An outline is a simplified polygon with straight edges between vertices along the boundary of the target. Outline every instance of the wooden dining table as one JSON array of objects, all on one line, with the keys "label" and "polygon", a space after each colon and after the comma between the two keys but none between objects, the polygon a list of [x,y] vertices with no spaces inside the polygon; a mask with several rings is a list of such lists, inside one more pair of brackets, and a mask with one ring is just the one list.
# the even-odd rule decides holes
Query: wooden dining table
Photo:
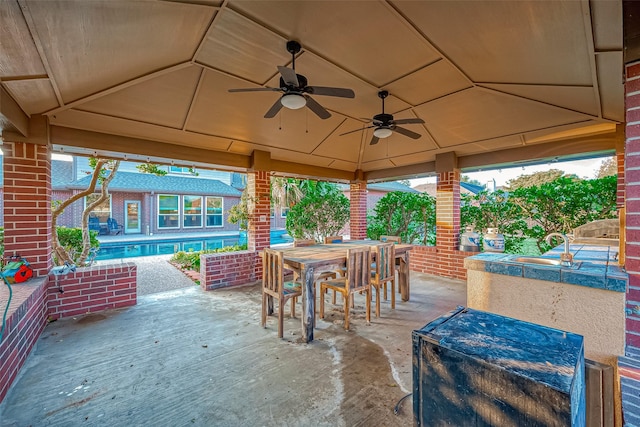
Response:
[{"label": "wooden dining table", "polygon": [[[282,250],[285,267],[295,272],[304,282],[302,297],[303,312],[302,317],[302,338],[304,342],[311,342],[313,338],[313,331],[315,320],[314,282],[322,272],[339,270],[346,265],[347,249],[354,247],[368,246],[373,247],[383,242],[372,240],[351,240],[340,243],[324,244],[302,247],[287,248]],[[402,301],[408,301],[410,292],[409,267],[409,253],[413,246],[409,244],[395,244],[395,253],[397,265],[399,263],[398,276],[399,280],[398,284]]]}]

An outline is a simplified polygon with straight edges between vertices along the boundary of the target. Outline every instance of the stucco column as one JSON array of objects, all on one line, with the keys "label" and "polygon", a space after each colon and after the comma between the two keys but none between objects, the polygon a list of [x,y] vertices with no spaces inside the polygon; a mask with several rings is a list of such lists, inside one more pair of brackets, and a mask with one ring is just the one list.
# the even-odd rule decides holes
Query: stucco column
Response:
[{"label": "stucco column", "polygon": [[438,254],[445,253],[452,254],[457,249],[460,226],[460,172],[457,168],[457,160],[453,152],[436,155],[437,186],[436,184],[436,246]]},{"label": "stucco column", "polygon": [[4,155],[3,167],[4,177],[4,204],[3,202],[5,256],[18,254],[26,258],[34,269],[34,275],[41,276],[47,275],[52,266],[51,197],[51,164],[48,146],[28,143],[4,141],[2,148]]},{"label": "stucco column", "polygon": [[363,181],[359,181],[350,183],[350,238],[354,240],[362,240],[367,238],[367,219],[366,215],[367,205],[367,184]]}]

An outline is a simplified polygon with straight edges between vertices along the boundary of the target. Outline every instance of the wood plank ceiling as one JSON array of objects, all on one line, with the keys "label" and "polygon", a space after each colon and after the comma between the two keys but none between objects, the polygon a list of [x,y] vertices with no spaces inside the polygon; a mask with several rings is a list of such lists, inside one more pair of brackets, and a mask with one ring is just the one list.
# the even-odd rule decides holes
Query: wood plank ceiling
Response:
[{"label": "wood plank ceiling", "polygon": [[[467,166],[501,162],[499,156],[492,160],[487,154],[527,148],[527,159],[581,150],[561,146],[597,135],[598,144],[584,144],[584,151],[615,148],[616,125],[624,122],[622,34],[622,6],[620,1],[241,1],[131,1],[7,0],[0,2],[0,84],[6,99],[8,95],[28,117],[47,116],[54,149],[73,153],[134,154],[141,158],[172,159],[240,169],[255,150],[269,152],[273,165],[285,172],[347,179],[360,171],[371,178],[433,172],[436,155],[453,151]],[[271,120],[262,117],[280,96],[278,92],[228,93],[231,88],[279,87],[277,65],[291,67],[291,56],[284,47],[291,38],[303,44],[295,62],[297,73],[306,76],[310,85],[352,88],[355,99],[312,96],[332,114],[324,121],[307,108],[296,110],[283,109]],[[376,94],[382,89],[389,91],[384,110],[399,118],[420,118],[426,123],[403,126],[422,135],[415,140],[397,133],[371,146],[372,128],[342,136],[346,132],[370,126],[370,117],[381,112],[381,101]],[[16,134],[16,125],[2,119],[3,136]],[[126,150],[127,141],[148,141],[141,148]],[[100,134],[128,137],[116,143]],[[528,147],[545,144],[539,153]]]}]

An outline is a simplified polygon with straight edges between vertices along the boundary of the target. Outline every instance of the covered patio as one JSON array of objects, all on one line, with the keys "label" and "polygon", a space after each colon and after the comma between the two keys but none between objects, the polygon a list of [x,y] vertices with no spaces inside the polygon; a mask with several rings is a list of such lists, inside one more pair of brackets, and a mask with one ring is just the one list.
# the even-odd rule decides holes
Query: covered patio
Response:
[{"label": "covered patio", "polygon": [[[0,399],[4,397],[50,316],[61,318],[136,304],[135,267],[127,264],[75,272],[68,285],[89,286],[98,281],[105,291],[85,306],[73,300],[59,301],[51,271],[51,153],[63,153],[246,172],[251,206],[247,252],[203,258],[202,289],[211,290],[254,283],[262,274],[260,251],[269,246],[270,199],[269,190],[271,176],[310,178],[350,184],[350,233],[352,239],[365,239],[367,183],[424,176],[437,177],[437,246],[414,246],[409,266],[414,274],[430,274],[446,280],[467,278],[464,260],[470,253],[457,250],[460,227],[460,176],[461,172],[615,154],[618,161],[618,204],[626,237],[622,247],[628,275],[626,341],[629,357],[640,344],[640,314],[632,309],[640,303],[639,179],[636,172],[640,150],[640,55],[637,18],[640,8],[636,2],[610,1],[448,1],[168,1],[144,2],[14,0],[1,2],[0,119],[3,145],[5,253],[19,253],[29,259],[37,274],[33,313],[24,331],[13,322],[9,338],[0,344]],[[305,96],[301,110],[282,107],[279,99],[291,93]],[[331,95],[334,87],[353,90],[355,97]],[[300,42],[301,51],[287,52],[287,41]],[[389,91],[383,105],[378,94]]]}]

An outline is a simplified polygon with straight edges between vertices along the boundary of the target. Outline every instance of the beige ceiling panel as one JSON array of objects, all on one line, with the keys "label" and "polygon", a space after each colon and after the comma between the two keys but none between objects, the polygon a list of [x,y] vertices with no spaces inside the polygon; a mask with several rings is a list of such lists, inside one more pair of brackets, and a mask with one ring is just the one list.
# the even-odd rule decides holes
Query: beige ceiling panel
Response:
[{"label": "beige ceiling panel", "polygon": [[191,66],[144,81],[135,85],[77,106],[76,109],[165,126],[176,128],[182,128],[185,119],[199,79],[203,71],[201,67]]},{"label": "beige ceiling panel", "polygon": [[362,164],[360,169],[366,172],[370,171],[377,170],[392,168],[396,166],[390,159],[383,159],[381,160],[376,160],[368,162]]},{"label": "beige ceiling panel", "polygon": [[509,83],[583,85],[592,84],[587,40],[585,33],[582,1],[524,1],[394,1],[394,5],[428,37],[431,42],[474,81],[490,83]]},{"label": "beige ceiling panel", "polygon": [[268,147],[293,148],[296,152],[309,153],[329,134],[338,126],[342,118],[335,115],[323,121],[307,108],[296,110],[282,109],[276,117],[269,119],[263,117],[266,112],[279,98],[279,94],[270,92],[244,93],[228,93],[227,88],[237,86],[239,80],[213,71],[206,71],[187,126],[188,130],[254,143]]},{"label": "beige ceiling panel", "polygon": [[5,79],[9,77],[19,77],[39,75],[45,75],[46,71],[39,56],[28,28],[23,16],[19,5],[17,1],[0,1],[0,16],[2,16],[2,22],[0,26],[0,78]]},{"label": "beige ceiling panel", "polygon": [[335,169],[351,171],[355,171],[357,168],[357,163],[344,160],[332,160],[328,166]]},{"label": "beige ceiling panel", "polygon": [[[176,144],[219,151],[226,151],[230,144],[231,140],[190,132],[186,132],[175,129],[123,119],[74,110],[67,110],[50,117],[51,124],[79,129],[139,138]],[[157,153],[150,153],[150,155],[160,155]]]},{"label": "beige ceiling panel", "polygon": [[594,90],[592,86],[580,87],[532,85],[498,84],[483,84],[480,86],[503,92],[565,108],[595,116],[599,116],[599,112]]},{"label": "beige ceiling panel", "polygon": [[12,95],[14,99],[19,100],[20,107],[29,115],[35,114],[39,114],[58,107],[58,103],[51,85],[49,79],[35,79],[33,80],[19,80],[3,82],[2,83]]},{"label": "beige ceiling panel", "polygon": [[422,152],[420,153],[416,153],[409,155],[399,156],[393,157],[389,160],[391,160],[395,166],[406,166],[411,165],[417,163],[422,163],[426,162],[435,161],[435,152]]},{"label": "beige ceiling panel", "polygon": [[70,102],[124,82],[191,59],[213,16],[215,9],[209,7],[171,2],[142,2],[82,1],[76,2],[51,0],[26,2],[28,11],[32,16],[37,32],[42,40],[45,53],[65,102]]},{"label": "beige ceiling panel", "polygon": [[444,60],[439,61],[424,68],[408,75],[386,86],[388,91],[413,105],[417,105],[458,91],[472,86],[471,82],[454,67]]},{"label": "beige ceiling panel", "polygon": [[595,51],[612,50],[622,50],[623,42],[622,1],[590,1],[589,6],[591,10],[592,18],[592,24],[594,36]]},{"label": "beige ceiling panel", "polygon": [[415,108],[416,113],[426,121],[426,125],[439,147],[445,147],[528,132],[586,120],[588,116],[520,98],[491,91],[480,88],[476,88],[459,92],[447,97],[436,100]]},{"label": "beige ceiling panel", "polygon": [[374,160],[388,158],[393,158],[405,155],[416,155],[422,152],[429,152],[437,149],[437,147],[424,131],[416,128],[420,125],[407,125],[406,128],[422,134],[420,138],[415,140],[400,134],[396,133],[389,137],[384,139],[380,139],[378,143],[374,145],[369,145],[374,132],[370,129],[365,132],[365,147],[363,161],[368,162]]},{"label": "beige ceiling panel", "polygon": [[540,131],[527,133],[524,137],[527,144],[542,143],[561,140],[606,134],[616,132],[616,127],[615,123],[599,123],[593,119],[582,123],[566,125]]},{"label": "beige ceiling panel", "polygon": [[353,162],[357,162],[359,154],[363,141],[361,132],[356,132],[341,136],[341,134],[351,130],[361,128],[359,122],[352,120],[346,120],[312,152],[314,154],[335,159],[348,160]]},{"label": "beige ceiling panel", "polygon": [[232,1],[230,7],[252,16],[257,16],[269,27],[300,41],[303,47],[308,47],[311,51],[322,52],[322,56],[357,75],[366,76],[368,81],[376,86],[382,86],[405,75],[408,70],[416,70],[436,60],[441,57],[430,45],[395,14],[382,1],[285,1],[277,3],[277,8],[272,2],[256,1]]},{"label": "beige ceiling panel", "polygon": [[596,55],[596,62],[598,77],[598,82],[601,94],[602,114],[604,118],[620,122],[624,122],[625,118],[624,101],[623,60],[623,56],[622,52],[608,52]]},{"label": "beige ceiling panel", "polygon": [[249,20],[227,9],[221,12],[201,49],[196,57],[196,61],[221,70],[259,84],[263,84],[277,72],[277,65],[287,66],[291,60],[291,55],[286,49],[286,40],[280,36]]},{"label": "beige ceiling panel", "polygon": [[518,136],[510,136],[508,137],[498,138],[457,146],[454,148],[458,157],[480,153],[518,147],[524,145],[520,137]]},{"label": "beige ceiling panel", "polygon": [[[233,141],[230,147],[229,151],[238,154],[250,155],[255,150],[269,151],[271,155],[271,159],[276,160],[311,165],[309,166],[330,167],[335,169],[339,169],[341,168],[335,165],[334,159],[313,155],[306,154],[284,149],[271,147],[267,148],[256,144],[238,141]],[[349,167],[347,170],[352,170]]]}]

